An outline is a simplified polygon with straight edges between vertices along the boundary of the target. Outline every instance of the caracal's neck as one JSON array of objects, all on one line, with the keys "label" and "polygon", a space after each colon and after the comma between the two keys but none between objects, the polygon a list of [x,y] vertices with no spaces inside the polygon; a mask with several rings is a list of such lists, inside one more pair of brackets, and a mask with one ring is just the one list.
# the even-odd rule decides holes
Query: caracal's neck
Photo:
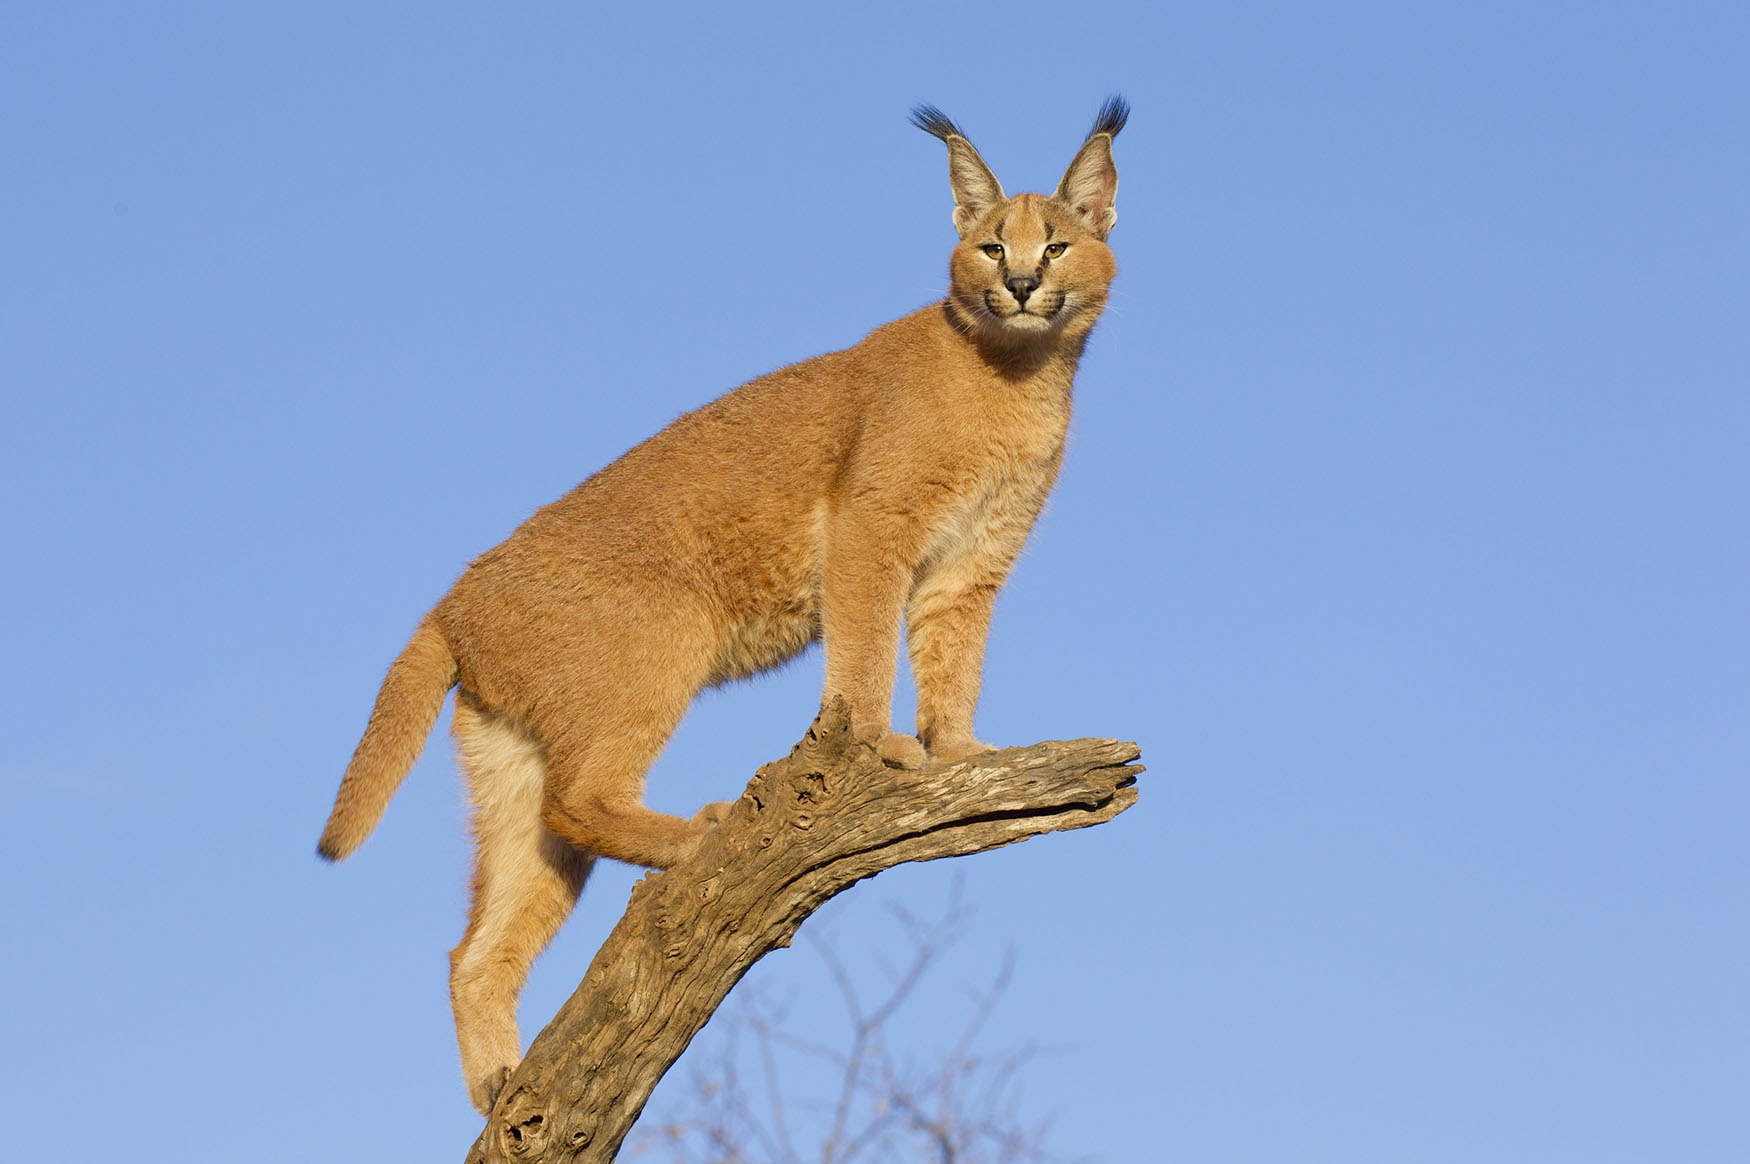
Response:
[{"label": "caracal's neck", "polygon": [[1002,380],[1067,392],[1091,330],[1093,321],[1031,333],[1021,333],[968,321],[960,314],[952,300],[945,300],[940,306],[938,318],[955,342]]}]

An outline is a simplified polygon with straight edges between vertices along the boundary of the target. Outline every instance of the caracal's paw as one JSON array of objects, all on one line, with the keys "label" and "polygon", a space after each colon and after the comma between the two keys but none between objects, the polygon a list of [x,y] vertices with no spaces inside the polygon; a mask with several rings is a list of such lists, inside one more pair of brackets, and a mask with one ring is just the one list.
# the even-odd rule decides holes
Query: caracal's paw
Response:
[{"label": "caracal's paw", "polygon": [[930,763],[941,765],[955,763],[974,755],[995,750],[995,746],[984,743],[970,737],[956,741],[952,740],[933,743],[929,750]]},{"label": "caracal's paw", "polygon": [[712,802],[699,809],[688,823],[689,835],[680,843],[671,859],[659,868],[668,869],[688,862],[698,853],[710,832],[728,819],[735,802]]},{"label": "caracal's paw", "polygon": [[736,802],[713,802],[705,805],[692,817],[692,824],[708,827],[719,824],[727,820]]},{"label": "caracal's paw", "polygon": [[922,744],[915,736],[890,731],[886,724],[863,724],[853,728],[852,735],[856,742],[872,746],[883,763],[891,767],[914,769],[923,768],[928,760]]},{"label": "caracal's paw", "polygon": [[513,1065],[504,1065],[487,1073],[473,1085],[468,1088],[471,1100],[478,1111],[484,1116],[489,1116],[497,1100],[508,1082],[513,1070]]},{"label": "caracal's paw", "polygon": [[915,736],[894,732],[886,732],[877,745],[877,753],[885,765],[906,769],[922,769],[928,760],[924,747]]}]

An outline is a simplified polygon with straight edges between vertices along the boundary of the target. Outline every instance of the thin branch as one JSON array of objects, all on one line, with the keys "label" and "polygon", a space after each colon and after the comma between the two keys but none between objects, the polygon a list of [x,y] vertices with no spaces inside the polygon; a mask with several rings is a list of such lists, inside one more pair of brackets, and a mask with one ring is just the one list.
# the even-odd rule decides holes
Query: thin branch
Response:
[{"label": "thin branch", "polygon": [[768,1032],[762,1029],[756,1032],[765,1085],[768,1096],[773,1128],[787,1161],[797,1159],[788,1131],[783,1102],[783,1089],[779,1086],[776,1059]]}]

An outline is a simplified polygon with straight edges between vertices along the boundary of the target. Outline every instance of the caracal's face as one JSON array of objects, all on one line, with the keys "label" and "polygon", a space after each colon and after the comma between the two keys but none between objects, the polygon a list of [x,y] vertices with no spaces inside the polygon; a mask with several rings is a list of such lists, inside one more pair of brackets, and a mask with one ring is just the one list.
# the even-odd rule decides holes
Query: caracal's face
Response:
[{"label": "caracal's face", "polygon": [[1081,226],[1069,206],[1040,194],[1020,194],[996,206],[973,226],[955,249],[951,261],[952,297],[962,316],[986,332],[1018,339],[1066,330],[1086,330],[1103,308],[1116,265],[1108,245]]}]

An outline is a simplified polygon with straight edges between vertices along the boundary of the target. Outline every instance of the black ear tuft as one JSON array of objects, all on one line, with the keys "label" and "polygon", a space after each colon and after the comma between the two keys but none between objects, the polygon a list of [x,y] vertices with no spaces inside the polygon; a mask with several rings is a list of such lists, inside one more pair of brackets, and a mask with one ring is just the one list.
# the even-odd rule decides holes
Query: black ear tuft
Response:
[{"label": "black ear tuft", "polygon": [[1088,136],[1092,137],[1101,134],[1105,134],[1115,137],[1126,125],[1130,112],[1129,104],[1123,96],[1115,94],[1107,98],[1100,109]]},{"label": "black ear tuft", "polygon": [[966,140],[966,134],[944,114],[934,106],[925,104],[915,107],[911,112],[910,121],[915,126],[937,137],[945,142],[954,135]]}]

